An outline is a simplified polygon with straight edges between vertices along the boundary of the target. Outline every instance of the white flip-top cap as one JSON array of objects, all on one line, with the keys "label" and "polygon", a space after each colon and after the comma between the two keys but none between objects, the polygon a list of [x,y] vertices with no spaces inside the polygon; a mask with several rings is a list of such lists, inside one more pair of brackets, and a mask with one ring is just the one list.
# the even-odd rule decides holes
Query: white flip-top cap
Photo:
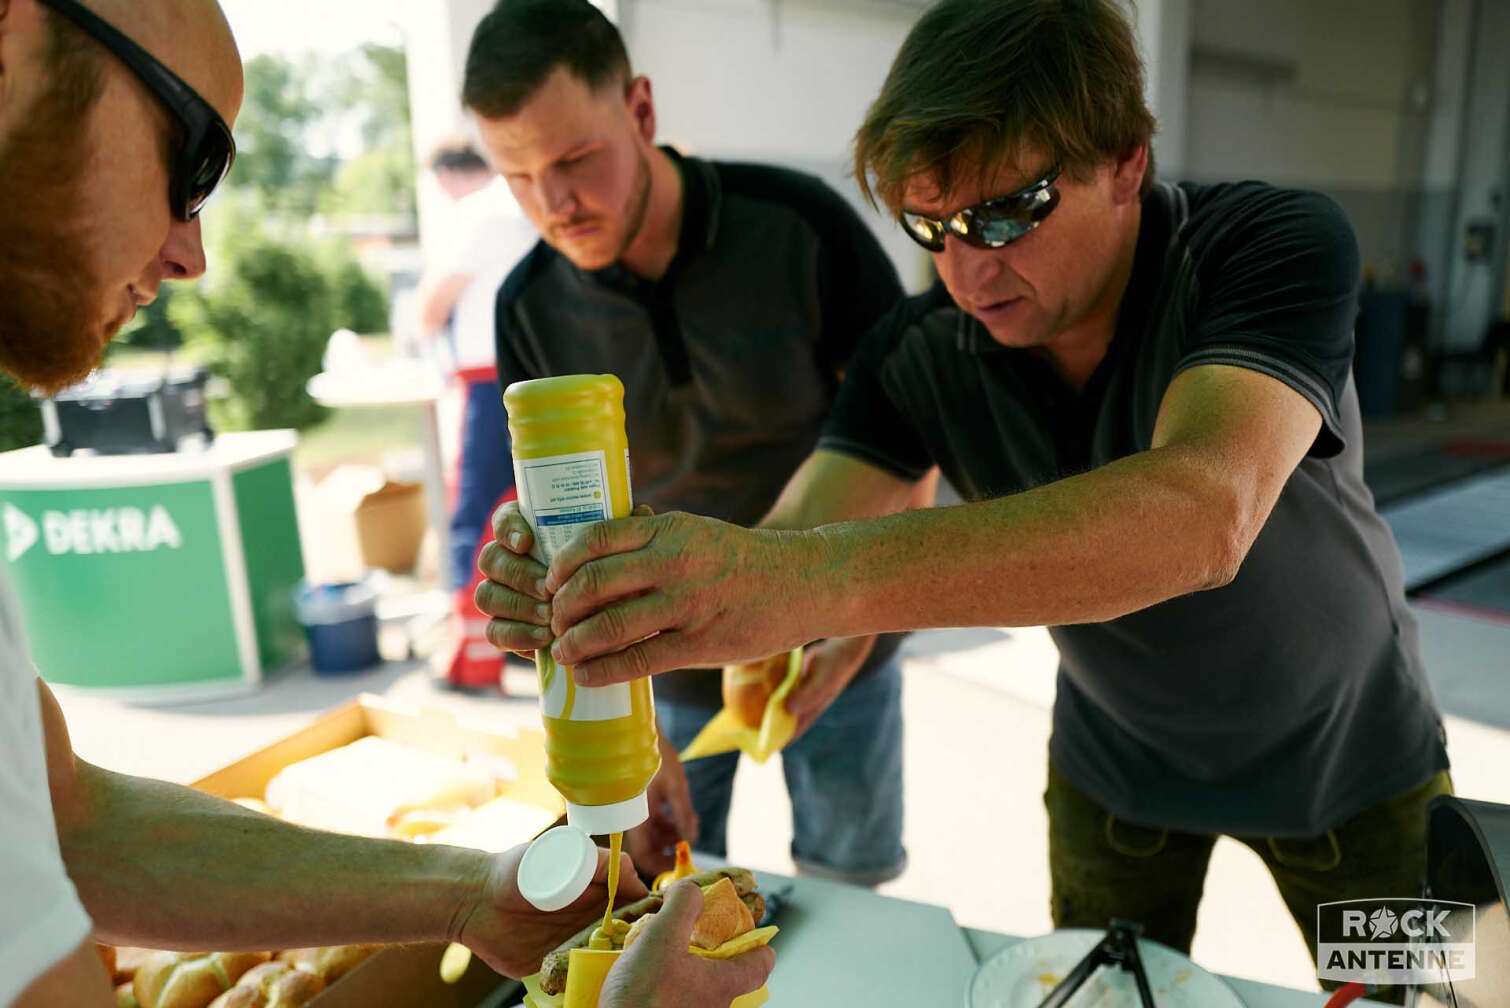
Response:
[{"label": "white flip-top cap", "polygon": [[535,907],[544,912],[555,912],[572,904],[590,885],[596,872],[599,850],[591,836],[625,832],[648,820],[648,799],[644,792],[628,800],[603,806],[581,806],[567,802],[568,823],[548,830],[531,843],[518,867],[518,883],[521,894]]},{"label": "white flip-top cap", "polygon": [[647,793],[643,791],[631,799],[606,805],[578,805],[567,801],[567,820],[570,825],[588,834],[602,836],[635,828],[647,820],[649,811]]},{"label": "white flip-top cap", "polygon": [[521,894],[534,906],[545,913],[559,911],[572,904],[592,883],[598,860],[598,848],[589,835],[569,824],[550,829],[533,841],[521,860],[518,870],[518,884]]}]

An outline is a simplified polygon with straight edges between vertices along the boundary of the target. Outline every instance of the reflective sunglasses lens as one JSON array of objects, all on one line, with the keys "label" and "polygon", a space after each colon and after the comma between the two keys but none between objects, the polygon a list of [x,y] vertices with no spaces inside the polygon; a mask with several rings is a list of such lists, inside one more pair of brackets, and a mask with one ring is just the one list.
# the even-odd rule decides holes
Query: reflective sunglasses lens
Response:
[{"label": "reflective sunglasses lens", "polygon": [[205,135],[198,146],[185,160],[184,168],[187,174],[186,188],[187,210],[190,218],[197,215],[229,171],[234,154],[234,149],[228,136],[221,129],[212,128]]},{"label": "reflective sunglasses lens", "polygon": [[972,221],[972,229],[978,236],[981,241],[992,247],[999,247],[1015,241],[1033,229],[1036,223],[1029,215],[1018,213],[999,214],[976,214]]},{"label": "reflective sunglasses lens", "polygon": [[944,244],[944,231],[938,223],[929,219],[904,214],[903,223],[905,228],[911,237],[922,246],[932,251],[942,251]]}]

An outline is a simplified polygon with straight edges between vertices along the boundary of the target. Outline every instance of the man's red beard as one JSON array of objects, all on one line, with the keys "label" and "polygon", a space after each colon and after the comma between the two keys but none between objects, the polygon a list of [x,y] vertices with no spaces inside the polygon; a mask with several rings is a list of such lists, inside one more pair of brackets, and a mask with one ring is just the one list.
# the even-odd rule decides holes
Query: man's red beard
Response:
[{"label": "man's red beard", "polygon": [[[79,199],[91,161],[84,128],[100,91],[95,56],[61,35],[55,38],[48,66],[51,83],[21,126],[0,143],[0,257],[0,368],[28,387],[51,393],[82,379],[99,364],[107,339],[105,302],[109,295],[95,265],[90,220],[77,220]],[[66,33],[69,29],[54,25],[53,33]]]}]

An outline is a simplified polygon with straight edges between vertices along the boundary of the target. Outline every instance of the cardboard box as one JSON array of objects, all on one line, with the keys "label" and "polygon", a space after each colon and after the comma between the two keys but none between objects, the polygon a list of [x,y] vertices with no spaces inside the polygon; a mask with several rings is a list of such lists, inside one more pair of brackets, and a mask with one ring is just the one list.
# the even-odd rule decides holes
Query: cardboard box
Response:
[{"label": "cardboard box", "polygon": [[[269,781],[284,766],[372,735],[453,758],[476,753],[504,757],[514,765],[519,777],[504,790],[505,796],[561,814],[565,805],[545,777],[544,737],[534,730],[504,735],[437,711],[414,711],[365,693],[357,699],[318,718],[313,724],[197,781],[195,788],[228,799],[263,796]],[[450,986],[439,979],[439,966],[445,943],[391,946],[374,955],[311,1002],[309,1008],[363,1008],[412,1005],[427,1008],[476,1008],[506,981],[475,957],[460,982]]]},{"label": "cardboard box", "polygon": [[354,513],[359,550],[363,561],[368,567],[383,569],[393,573],[403,573],[415,570],[426,529],[426,514],[421,484],[389,481],[363,498]]}]

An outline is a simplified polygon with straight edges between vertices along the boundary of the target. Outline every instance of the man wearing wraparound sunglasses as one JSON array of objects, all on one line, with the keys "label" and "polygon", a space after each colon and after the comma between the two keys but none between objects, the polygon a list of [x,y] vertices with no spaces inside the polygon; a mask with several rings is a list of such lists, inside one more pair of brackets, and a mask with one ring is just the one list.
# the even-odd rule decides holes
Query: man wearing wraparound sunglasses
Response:
[{"label": "man wearing wraparound sunglasses", "polygon": [[[1444,739],[1403,592],[1400,556],[1362,481],[1359,408],[1349,375],[1359,258],[1349,223],[1329,199],[1252,182],[1211,186],[1154,184],[1139,59],[1130,27],[1116,0],[944,0],[915,25],[856,138],[856,173],[934,258],[942,284],[902,305],[861,344],[822,439],[777,505],[814,532],[755,532],[675,513],[594,527],[545,568],[524,564],[519,582],[495,587],[489,598],[507,604],[542,577],[555,653],[588,685],[772,652],[814,638],[926,627],[1049,625],[1061,654],[1048,784],[1054,922],[1102,929],[1113,915],[1141,920],[1152,938],[1188,949],[1214,836],[1235,835],[1265,859],[1301,929],[1311,932],[1318,900],[1415,895],[1423,868],[1424,802],[1449,787]],[[918,478],[936,464],[971,503],[893,515]],[[535,621],[500,604],[494,639],[528,649]],[[499,543],[529,531],[512,509],[498,517]]]},{"label": "man wearing wraparound sunglasses", "polygon": [[[596,882],[573,906],[557,914],[540,914],[521,898],[514,881],[522,848],[496,855],[440,845],[421,846],[307,830],[182,787],[105,771],[75,757],[60,708],[26,656],[17,602],[0,572],[0,1005],[49,1008],[116,1004],[91,939],[171,949],[268,949],[366,942],[463,941],[505,973],[530,973],[546,953],[601,913],[606,897],[606,854],[601,855]],[[52,391],[88,373],[115,332],[168,280],[196,278],[205,269],[197,213],[230,167],[235,152],[229,129],[243,94],[240,60],[223,15],[213,0],[0,0],[0,368],[32,387]],[[774,960],[767,949],[720,964],[688,954],[688,939],[702,901],[695,885],[672,889],[653,929],[610,973],[601,1005],[610,1008],[677,1002],[719,1008],[762,983]],[[626,862],[621,898],[641,897],[645,890]],[[80,598],[80,632],[89,633],[88,611],[111,600]],[[197,980],[224,988],[227,979],[206,974]]]}]

